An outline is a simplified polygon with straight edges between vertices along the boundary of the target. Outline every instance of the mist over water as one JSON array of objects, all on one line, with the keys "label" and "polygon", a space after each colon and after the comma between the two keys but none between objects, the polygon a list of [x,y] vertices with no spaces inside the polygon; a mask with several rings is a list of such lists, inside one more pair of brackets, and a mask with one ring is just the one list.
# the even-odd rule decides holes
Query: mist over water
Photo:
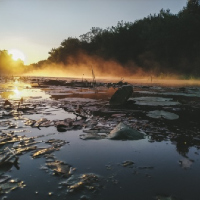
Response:
[{"label": "mist over water", "polygon": [[53,64],[55,63],[40,65],[42,66],[37,67],[37,69],[30,67],[30,71],[26,73],[26,75],[43,76],[52,76],[53,72],[55,76],[59,76],[63,77],[64,75],[70,77],[82,77],[84,73],[84,77],[90,77],[92,69],[93,69],[96,77],[111,77],[128,76],[132,75],[132,74],[140,76],[144,74],[145,74],[141,69],[132,63],[128,64],[132,67],[126,68],[125,68],[117,62],[113,60],[103,60],[102,58],[95,56],[90,56],[81,53],[76,57],[70,57],[66,60],[67,64]]},{"label": "mist over water", "polygon": [[137,66],[133,61],[126,62],[126,64],[122,65],[114,60],[105,60],[97,56],[91,56],[83,53],[79,53],[76,57],[70,57],[66,59],[66,64],[55,64],[57,63],[41,64],[35,67],[32,65],[27,68],[27,72],[22,74],[26,76],[59,77],[69,77],[85,79],[92,79],[92,70],[93,70],[96,78],[102,80],[100,79],[105,79],[114,81],[118,81],[123,80],[127,82],[134,83],[158,83],[170,85],[199,84],[200,81],[194,79],[184,80],[183,76],[172,73],[158,73],[156,63],[152,63],[152,69],[148,71],[144,71],[141,67]]}]

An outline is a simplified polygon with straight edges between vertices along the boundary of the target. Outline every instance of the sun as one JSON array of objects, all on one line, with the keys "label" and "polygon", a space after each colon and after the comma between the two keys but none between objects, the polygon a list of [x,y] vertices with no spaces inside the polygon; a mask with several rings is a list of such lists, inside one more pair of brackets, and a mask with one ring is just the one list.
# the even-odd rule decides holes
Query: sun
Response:
[{"label": "sun", "polygon": [[16,61],[19,59],[23,61],[24,63],[25,59],[25,55],[19,50],[15,49],[12,49],[7,52],[11,55],[12,55],[12,59]]}]

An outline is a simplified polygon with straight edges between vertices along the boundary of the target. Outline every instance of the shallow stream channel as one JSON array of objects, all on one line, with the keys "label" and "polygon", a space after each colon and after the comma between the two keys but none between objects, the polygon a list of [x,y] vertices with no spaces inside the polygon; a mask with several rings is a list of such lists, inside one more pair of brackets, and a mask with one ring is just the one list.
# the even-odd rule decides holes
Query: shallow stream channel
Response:
[{"label": "shallow stream channel", "polygon": [[150,83],[146,84],[130,84],[133,88],[133,92],[130,98],[122,105],[110,105],[109,101],[113,94],[123,85],[100,83],[94,87],[46,85],[33,85],[30,80],[23,81],[18,79],[10,80],[2,79],[0,85],[0,200],[44,200],[48,199],[59,200],[134,200],[199,200],[200,170],[200,87],[195,85],[173,86],[168,86]]}]

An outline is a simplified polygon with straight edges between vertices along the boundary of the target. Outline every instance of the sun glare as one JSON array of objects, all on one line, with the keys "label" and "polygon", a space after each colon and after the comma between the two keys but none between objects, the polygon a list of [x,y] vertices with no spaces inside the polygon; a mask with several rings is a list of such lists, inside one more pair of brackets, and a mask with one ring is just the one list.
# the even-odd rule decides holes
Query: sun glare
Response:
[{"label": "sun glare", "polygon": [[12,55],[12,59],[16,61],[19,59],[23,61],[24,63],[25,59],[25,55],[20,51],[16,49],[12,49],[7,52],[11,55]]}]

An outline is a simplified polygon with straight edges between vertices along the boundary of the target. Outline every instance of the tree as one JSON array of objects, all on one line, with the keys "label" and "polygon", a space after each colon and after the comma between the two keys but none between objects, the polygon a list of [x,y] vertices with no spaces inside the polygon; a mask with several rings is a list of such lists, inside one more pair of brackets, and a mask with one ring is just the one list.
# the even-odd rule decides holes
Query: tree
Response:
[{"label": "tree", "polygon": [[24,68],[24,64],[22,60],[18,59],[19,60],[15,61],[12,59],[12,55],[8,54],[8,51],[6,50],[0,50],[0,73],[1,75],[18,74],[23,73]]},{"label": "tree", "polygon": [[105,29],[102,29],[98,27],[92,27],[90,31],[80,36],[80,39],[74,38],[68,38],[61,43],[60,47],[52,49],[49,53],[50,55],[48,60],[54,62],[67,64],[67,60],[70,58],[76,59],[80,52],[86,53],[87,55],[96,56],[106,60],[114,60],[120,63],[125,68],[132,68],[127,64],[131,61],[135,63],[145,71],[156,71],[156,73],[160,73],[164,72],[169,73],[175,72],[180,73],[194,74],[200,76],[200,61],[199,57],[200,53],[200,4],[200,0],[190,0],[182,10],[176,15],[171,13],[169,9],[165,10],[162,8],[158,14],[151,14],[143,19],[132,22],[124,22],[122,21],[118,22],[116,26],[109,27]]}]

